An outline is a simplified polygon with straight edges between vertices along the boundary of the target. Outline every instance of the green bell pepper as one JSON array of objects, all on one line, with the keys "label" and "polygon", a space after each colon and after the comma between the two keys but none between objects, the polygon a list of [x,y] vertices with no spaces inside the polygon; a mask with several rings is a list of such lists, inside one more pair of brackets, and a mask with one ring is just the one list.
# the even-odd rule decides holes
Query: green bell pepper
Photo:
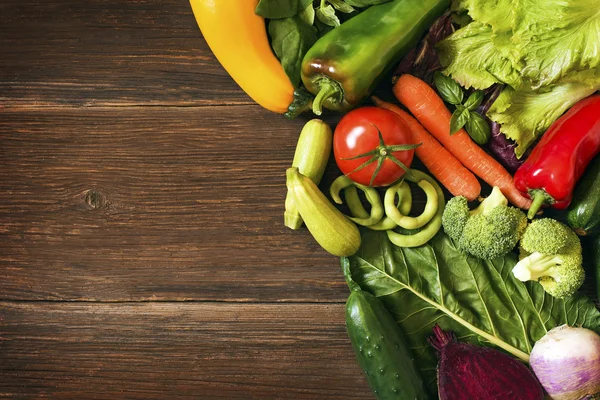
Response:
[{"label": "green bell pepper", "polygon": [[301,76],[307,90],[316,96],[313,102],[313,113],[320,115],[323,107],[331,110],[346,111],[358,105],[364,98],[370,94],[381,78],[411,49],[415,46],[434,21],[444,13],[449,6],[449,0],[393,0],[386,3],[372,6],[358,15],[348,20],[319,39],[309,50],[303,58]]}]

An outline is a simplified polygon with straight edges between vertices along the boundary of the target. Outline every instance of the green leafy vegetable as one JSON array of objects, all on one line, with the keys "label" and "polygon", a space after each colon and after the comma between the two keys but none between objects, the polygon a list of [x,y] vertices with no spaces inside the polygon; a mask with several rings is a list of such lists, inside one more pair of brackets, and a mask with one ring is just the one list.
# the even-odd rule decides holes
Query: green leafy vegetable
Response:
[{"label": "green leafy vegetable", "polygon": [[385,3],[391,0],[345,0],[345,2],[351,6],[361,8],[384,3]]},{"label": "green leafy vegetable", "polygon": [[315,28],[307,24],[298,16],[281,19],[274,19],[269,22],[268,30],[272,40],[272,48],[279,59],[285,71],[294,87],[298,87],[301,79],[300,74],[302,60],[307,51],[317,41],[317,33]]},{"label": "green leafy vegetable", "polygon": [[315,19],[315,10],[312,4],[312,3],[306,7],[304,11],[302,11],[299,15],[302,20],[309,25],[314,25]]},{"label": "green leafy vegetable", "polygon": [[451,76],[462,86],[466,88],[486,89],[495,83],[503,82],[515,87],[521,86],[522,82],[521,76],[509,59],[503,56],[494,41],[491,26],[474,21],[438,43],[436,47],[441,65],[445,68],[444,74]]},{"label": "green leafy vegetable", "polygon": [[336,16],[335,9],[330,4],[326,6],[321,6],[316,9],[316,15],[319,20],[325,24],[331,26],[335,27],[340,25],[340,19]]},{"label": "green leafy vegetable", "polygon": [[600,0],[520,0],[518,8],[515,13],[512,41],[516,44],[516,50],[524,66],[522,73],[533,82],[535,87],[545,86],[556,82],[573,71],[580,71],[586,69],[594,69],[600,65]]},{"label": "green leafy vegetable", "polygon": [[426,341],[434,325],[438,324],[442,329],[454,331],[460,339],[475,344],[496,347],[526,362],[534,343],[554,327],[565,323],[585,327],[600,333],[600,313],[588,298],[578,295],[562,300],[547,295],[538,283],[523,283],[514,278],[511,271],[518,260],[513,253],[487,262],[465,254],[441,231],[426,245],[415,248],[400,248],[390,243],[385,233],[365,230],[362,234],[362,246],[354,256],[340,259],[350,289],[358,286],[381,299],[403,331],[417,361],[418,366],[431,388],[435,390],[436,356]]},{"label": "green leafy vegetable", "polygon": [[450,135],[452,135],[459,131],[462,127],[463,128],[470,118],[470,111],[465,107],[461,105],[458,105],[455,112],[452,115],[450,123]]},{"label": "green leafy vegetable", "polygon": [[297,15],[304,11],[308,6],[312,4],[312,0],[260,0],[255,10],[255,13],[265,18],[274,19],[289,18]]},{"label": "green leafy vegetable", "polygon": [[443,100],[450,104],[454,105],[458,105],[462,103],[463,99],[463,93],[462,89],[458,83],[453,79],[437,71],[436,71],[433,78],[435,87]]},{"label": "green leafy vegetable", "polygon": [[456,105],[456,109],[452,115],[450,125],[450,134],[452,135],[464,127],[474,141],[480,145],[487,143],[490,137],[491,130],[488,121],[474,110],[481,105],[484,97],[483,91],[478,90],[472,93],[462,105],[464,95],[461,86],[453,79],[437,71],[433,75],[434,83],[441,97],[448,103]]},{"label": "green leafy vegetable", "polygon": [[481,115],[476,112],[471,112],[469,120],[466,122],[465,127],[466,130],[469,135],[477,144],[482,145],[486,144],[489,140],[491,135],[491,131],[489,123]]},{"label": "green leafy vegetable", "polygon": [[350,5],[342,0],[328,0],[329,3],[337,10],[343,13],[351,13],[355,11],[355,9]]},{"label": "green leafy vegetable", "polygon": [[491,26],[495,33],[510,31],[512,27],[514,15],[513,9],[515,0],[458,0],[453,3],[453,10],[457,11],[466,10],[472,19]]},{"label": "green leafy vegetable", "polygon": [[464,104],[465,108],[466,107],[471,111],[475,110],[476,108],[480,106],[483,100],[484,96],[484,92],[480,90],[477,90],[471,94]]}]

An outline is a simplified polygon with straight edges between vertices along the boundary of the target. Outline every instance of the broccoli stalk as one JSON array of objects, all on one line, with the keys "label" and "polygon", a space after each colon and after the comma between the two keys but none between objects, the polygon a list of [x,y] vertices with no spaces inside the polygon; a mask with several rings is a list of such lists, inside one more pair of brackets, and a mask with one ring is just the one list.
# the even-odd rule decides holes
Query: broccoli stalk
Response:
[{"label": "broccoli stalk", "polygon": [[543,218],[532,222],[524,232],[520,245],[520,260],[512,270],[514,276],[521,281],[538,281],[546,292],[555,297],[562,298],[572,295],[582,284],[585,277],[585,273],[582,267],[582,251],[579,239],[575,233],[565,225],[553,219]]},{"label": "broccoli stalk", "polygon": [[442,222],[445,231],[456,243],[459,248],[477,257],[484,259],[492,259],[506,254],[515,247],[527,223],[526,215],[521,211],[508,205],[508,201],[499,188],[494,187],[490,195],[482,201],[476,209],[469,210],[467,199],[460,195],[449,200],[443,213]]},{"label": "broccoli stalk", "polygon": [[563,264],[563,261],[561,257],[553,254],[551,255],[547,255],[537,252],[535,252],[521,260],[516,264],[512,271],[516,278],[522,281],[537,280],[543,276],[551,277],[556,280],[560,278],[560,268]]},{"label": "broccoli stalk", "polygon": [[492,191],[489,196],[484,199],[483,200],[478,207],[470,211],[470,216],[477,215],[488,215],[495,207],[500,206],[508,206],[508,201],[501,191],[498,187],[493,187]]}]

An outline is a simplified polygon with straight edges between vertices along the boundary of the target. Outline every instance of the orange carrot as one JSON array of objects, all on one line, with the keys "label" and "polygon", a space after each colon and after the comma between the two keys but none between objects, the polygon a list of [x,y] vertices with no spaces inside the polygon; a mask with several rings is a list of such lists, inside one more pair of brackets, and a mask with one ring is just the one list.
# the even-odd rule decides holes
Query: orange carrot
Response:
[{"label": "orange carrot", "polygon": [[379,107],[392,111],[403,119],[409,127],[416,143],[421,142],[422,144],[415,149],[415,153],[425,166],[450,193],[454,196],[464,196],[470,201],[474,200],[479,196],[481,189],[481,185],[475,176],[466,168],[428,132],[427,132],[419,122],[408,113],[397,106],[393,104],[385,102],[374,96],[371,99]]},{"label": "orange carrot", "polygon": [[443,101],[431,87],[423,81],[409,74],[405,74],[400,77],[393,87],[393,92],[397,98],[437,140],[467,168],[490,185],[497,186],[513,205],[527,210],[531,204],[531,200],[523,196],[515,187],[512,176],[503,166],[489,155],[471,139],[463,128],[451,136],[450,131],[451,114]]}]

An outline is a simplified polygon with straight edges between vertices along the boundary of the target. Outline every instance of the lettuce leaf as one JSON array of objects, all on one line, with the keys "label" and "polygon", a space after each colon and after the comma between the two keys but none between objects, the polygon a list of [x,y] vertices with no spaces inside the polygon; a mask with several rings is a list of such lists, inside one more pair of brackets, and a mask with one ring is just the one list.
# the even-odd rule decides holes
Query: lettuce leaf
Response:
[{"label": "lettuce leaf", "polygon": [[358,287],[378,297],[390,312],[403,331],[423,376],[432,391],[436,390],[436,370],[437,360],[433,349],[427,342],[434,324],[439,324],[442,329],[454,331],[461,341],[498,348],[516,357],[526,361],[534,343],[553,327],[567,323],[588,328],[600,333],[600,313],[590,299],[578,294],[564,300],[554,298],[544,292],[543,288],[535,282],[523,283],[514,278],[511,271],[518,259],[513,254],[490,261],[486,261],[464,254],[454,244],[443,232],[438,233],[428,244],[415,248],[400,248],[391,243],[384,232],[364,231],[361,247],[356,255],[340,260],[349,288],[354,289]]},{"label": "lettuce leaf", "polygon": [[545,131],[557,119],[567,110],[580,100],[593,94],[600,86],[594,87],[576,82],[568,82],[555,85],[543,91],[527,89],[514,90],[510,87],[505,88],[486,114],[491,120],[500,124],[500,131],[508,138],[514,140],[517,144],[515,151],[516,157],[521,158],[525,152]]},{"label": "lettuce leaf", "polygon": [[460,0],[454,2],[452,8],[457,11],[462,10],[466,10],[471,18],[475,21],[486,24],[491,26],[494,33],[508,32],[512,30],[514,23],[515,0]]},{"label": "lettuce leaf", "polygon": [[475,21],[458,30],[448,37],[437,44],[436,48],[441,66],[445,68],[444,74],[449,75],[465,88],[485,89],[496,83],[506,83],[514,87],[518,87],[522,85],[521,75],[514,67],[511,61],[503,55],[498,49],[508,44],[505,40],[506,36],[495,36],[490,25],[485,24]]},{"label": "lettuce leaf", "polygon": [[536,88],[552,84],[574,71],[593,69],[600,65],[600,0],[519,0],[519,6],[515,9],[512,41],[516,47],[516,51],[520,56],[524,66],[522,72],[524,76],[531,80]]}]

